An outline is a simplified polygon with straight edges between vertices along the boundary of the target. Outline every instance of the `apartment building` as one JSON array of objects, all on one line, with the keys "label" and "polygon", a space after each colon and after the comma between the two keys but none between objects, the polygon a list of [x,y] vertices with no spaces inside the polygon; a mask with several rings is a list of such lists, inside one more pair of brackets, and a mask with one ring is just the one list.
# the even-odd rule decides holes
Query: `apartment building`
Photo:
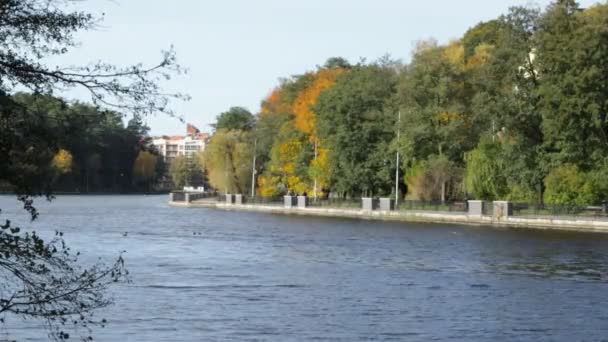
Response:
[{"label": "apartment building", "polygon": [[153,144],[163,157],[165,162],[169,163],[178,156],[185,156],[189,157],[199,152],[204,151],[209,135],[205,133],[201,133],[199,129],[190,124],[187,124],[186,135],[180,136],[162,136],[153,138]]}]

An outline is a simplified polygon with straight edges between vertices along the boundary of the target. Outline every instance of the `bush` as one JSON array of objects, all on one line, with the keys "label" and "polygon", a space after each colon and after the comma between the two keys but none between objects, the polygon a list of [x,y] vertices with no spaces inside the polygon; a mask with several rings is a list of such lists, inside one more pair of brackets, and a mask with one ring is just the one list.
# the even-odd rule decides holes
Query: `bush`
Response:
[{"label": "bush", "polygon": [[457,195],[458,189],[462,179],[462,169],[457,167],[454,163],[450,161],[444,155],[432,155],[426,160],[414,163],[406,172],[405,179],[408,189],[407,198],[417,200],[435,200],[452,198]]},{"label": "bush", "polygon": [[570,164],[566,164],[552,170],[545,179],[545,186],[546,188],[544,196],[545,202],[551,204],[576,205],[582,206],[594,204],[599,201],[599,195],[598,190],[594,185],[593,177],[589,174],[580,171],[575,165]]},{"label": "bush", "polygon": [[517,185],[509,185],[510,190],[506,200],[517,203],[537,203],[539,199],[537,193],[527,188]]},{"label": "bush", "polygon": [[486,200],[491,200],[504,199],[509,192],[506,179],[503,174],[504,168],[501,157],[502,150],[499,143],[495,143],[487,139],[483,139],[475,149],[468,153],[466,160],[466,164],[465,182],[467,190],[475,199]]}]

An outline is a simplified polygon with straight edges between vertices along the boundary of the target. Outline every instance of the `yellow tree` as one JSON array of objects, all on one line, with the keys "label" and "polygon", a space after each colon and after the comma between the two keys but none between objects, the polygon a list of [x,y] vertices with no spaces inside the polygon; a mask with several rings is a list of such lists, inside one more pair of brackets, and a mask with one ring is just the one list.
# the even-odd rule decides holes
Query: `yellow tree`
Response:
[{"label": "yellow tree", "polygon": [[218,130],[213,136],[204,152],[201,160],[207,175],[210,183],[215,189],[229,193],[236,193],[243,194],[247,191],[250,184],[252,148],[251,143],[251,137],[248,132],[236,130]]},{"label": "yellow tree", "polygon": [[313,73],[308,73],[290,82],[283,83],[280,87],[275,89],[263,103],[260,115],[260,122],[270,121],[272,117],[280,117],[279,126],[275,126],[275,137],[270,148],[271,151],[265,174],[258,178],[259,192],[263,197],[275,196],[289,191],[300,194],[307,193],[318,193],[317,189],[329,187],[330,170],[327,156],[329,152],[321,147],[322,143],[317,137],[316,126],[317,116],[313,109],[321,94],[335,84],[337,78],[344,73],[346,69],[334,68],[332,69],[322,69]]},{"label": "yellow tree", "polygon": [[70,173],[72,170],[73,162],[73,158],[70,152],[64,149],[60,149],[54,157],[52,161],[52,165],[54,170],[60,175],[64,175]]},{"label": "yellow tree", "polygon": [[156,173],[157,157],[153,154],[147,151],[140,151],[134,163],[132,172],[134,181],[138,183],[144,183],[148,185],[156,178]]}]

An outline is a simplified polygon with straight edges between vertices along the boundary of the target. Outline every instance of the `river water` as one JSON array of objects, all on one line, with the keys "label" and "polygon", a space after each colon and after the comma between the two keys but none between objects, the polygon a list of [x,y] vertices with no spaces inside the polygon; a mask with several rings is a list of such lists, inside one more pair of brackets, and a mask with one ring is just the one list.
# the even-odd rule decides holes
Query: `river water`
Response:
[{"label": "river water", "polygon": [[[50,204],[39,201],[40,220],[29,224],[11,196],[0,197],[1,219],[9,217],[44,234],[62,230],[69,245],[83,254],[86,261],[100,257],[110,261],[123,249],[133,283],[119,285],[112,290],[116,305],[99,314],[109,319],[108,327],[94,330],[95,341],[420,341],[443,340],[470,341],[608,341],[608,235],[516,230],[448,225],[396,223],[290,216],[167,207],[167,196],[60,196]],[[8,338],[30,341],[45,341],[46,333],[33,321],[22,322],[8,316],[4,328],[0,328],[0,340]]]}]

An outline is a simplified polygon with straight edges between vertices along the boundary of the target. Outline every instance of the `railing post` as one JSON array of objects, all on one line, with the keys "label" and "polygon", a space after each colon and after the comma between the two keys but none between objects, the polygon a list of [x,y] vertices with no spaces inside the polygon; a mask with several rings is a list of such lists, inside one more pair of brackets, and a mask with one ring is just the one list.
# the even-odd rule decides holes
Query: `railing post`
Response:
[{"label": "railing post", "polygon": [[484,212],[484,208],[485,202],[480,200],[468,200],[467,203],[468,203],[468,207],[467,214],[473,216],[483,216]]},{"label": "railing post", "polygon": [[297,207],[301,209],[306,208],[308,205],[308,197],[306,196],[298,196],[297,199]]},{"label": "railing post", "polygon": [[185,196],[185,201],[186,203],[190,203],[191,201],[190,197],[190,193],[187,193],[186,191]]},{"label": "railing post", "polygon": [[296,204],[296,198],[293,196],[284,196],[284,207],[287,208],[293,208]]},{"label": "railing post", "polygon": [[241,205],[243,204],[243,195],[241,194],[236,194],[234,197],[234,204]]},{"label": "railing post", "polygon": [[380,198],[379,201],[379,210],[382,211],[390,211],[394,210],[395,204],[394,206],[395,202],[394,199],[390,198]]},{"label": "railing post", "polygon": [[513,210],[512,203],[511,203],[507,201],[494,201],[493,204],[493,219],[500,221],[509,217],[513,215]]},{"label": "railing post", "polygon": [[373,211],[376,207],[374,198],[364,197],[360,200],[362,200],[362,210],[367,211]]}]

